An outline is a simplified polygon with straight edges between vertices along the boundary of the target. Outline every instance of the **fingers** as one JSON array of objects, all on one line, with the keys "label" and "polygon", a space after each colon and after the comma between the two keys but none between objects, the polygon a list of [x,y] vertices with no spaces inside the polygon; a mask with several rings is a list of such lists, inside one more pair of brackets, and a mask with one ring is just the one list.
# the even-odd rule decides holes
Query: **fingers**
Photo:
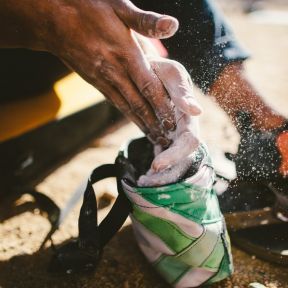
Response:
[{"label": "fingers", "polygon": [[162,83],[154,72],[150,65],[141,52],[136,50],[134,55],[133,60],[128,62],[128,73],[140,92],[150,104],[155,112],[157,117],[161,122],[165,130],[172,131],[176,128],[174,108],[169,96]]},{"label": "fingers", "polygon": [[[103,78],[118,91],[117,96],[115,92],[108,96],[113,103],[118,103],[122,98],[122,102],[118,106],[121,111],[132,120],[134,119],[130,118],[137,115],[138,120],[141,119],[142,123],[144,123],[147,128],[145,132],[146,134],[148,133],[153,140],[154,144],[159,143],[165,146],[167,141],[163,142],[165,139],[165,135],[164,131],[160,122],[157,118],[151,106],[148,102],[139,92],[139,91],[129,77],[122,68],[111,60],[110,63],[103,60],[99,66],[98,74],[100,80],[100,76]],[[125,106],[123,102],[124,98],[127,107],[123,108]],[[109,88],[110,87],[106,87],[106,92]]]},{"label": "fingers", "polygon": [[115,12],[122,21],[126,23],[127,26],[139,33],[145,36],[152,38],[156,38],[161,39],[168,38],[174,35],[178,29],[179,24],[177,19],[173,17],[152,12],[145,11],[138,8],[128,0],[116,0],[115,3]]},{"label": "fingers", "polygon": [[[81,2],[75,9],[69,9],[72,11],[69,20],[69,31],[66,27],[65,18],[61,24],[59,35],[63,35],[63,45],[57,46],[61,54],[57,53],[87,81],[98,88],[127,116],[131,118],[137,114],[137,123],[146,134],[150,132],[156,137],[165,139],[162,135],[165,130],[174,129],[175,123],[173,107],[164,87],[150,66],[138,44],[131,35],[131,30],[125,25],[129,25],[135,30],[151,36],[167,37],[172,35],[176,30],[178,23],[174,18],[140,10],[127,0],[95,0],[91,1],[71,1],[76,3]],[[110,84],[104,86],[103,81]],[[107,87],[113,86],[113,91]],[[162,124],[161,119],[165,119]]]},{"label": "fingers", "polygon": [[141,176],[137,182],[138,187],[139,186],[146,187],[152,187],[165,185],[177,182],[182,177],[183,177],[191,165],[192,161],[193,161],[192,158],[187,158],[170,168],[159,172],[154,173],[151,171],[145,175]]},{"label": "fingers", "polygon": [[146,187],[153,186],[158,186],[179,181],[180,178],[183,177],[191,165],[193,161],[193,153],[199,145],[199,140],[191,133],[183,133],[180,137],[176,139],[172,146],[163,152],[156,156],[156,157],[152,163],[151,168],[146,174],[140,177],[137,183],[140,186]]},{"label": "fingers", "polygon": [[193,90],[192,82],[188,73],[184,67],[178,62],[166,59],[157,58],[156,60],[150,60],[150,63],[154,70],[157,75],[162,82],[168,92],[176,107],[186,114],[194,116],[199,115],[202,111],[200,106],[194,97]]},{"label": "fingers", "polygon": [[187,132],[182,134],[175,140],[175,141],[172,146],[158,155],[157,155],[153,161],[151,166],[154,171],[158,172],[169,168],[180,163],[186,159],[198,148],[199,144],[199,141],[197,136],[196,138],[192,132]]},{"label": "fingers", "polygon": [[[122,96],[117,89],[112,86],[109,82],[106,82],[102,80],[102,81],[98,82],[97,84],[97,88],[103,93],[107,100],[109,102],[114,106],[127,118],[135,123],[141,130],[144,134],[146,134],[150,141],[153,143],[161,142],[161,139],[159,140],[157,135],[150,133],[150,129],[146,125],[144,121],[140,118],[132,111],[130,106],[128,103]],[[95,82],[93,80],[89,79],[87,79],[87,81],[91,82]]]},{"label": "fingers", "polygon": [[[114,106],[121,111],[123,115],[132,121],[140,128],[142,132],[146,134],[149,133],[149,130],[143,121],[138,116],[133,113],[132,112],[130,106],[127,102],[116,89],[112,87],[109,83],[106,83],[102,81],[102,83],[97,85],[99,90],[103,93],[108,101]],[[154,142],[155,140],[156,142],[156,138],[154,135],[150,135]]]}]

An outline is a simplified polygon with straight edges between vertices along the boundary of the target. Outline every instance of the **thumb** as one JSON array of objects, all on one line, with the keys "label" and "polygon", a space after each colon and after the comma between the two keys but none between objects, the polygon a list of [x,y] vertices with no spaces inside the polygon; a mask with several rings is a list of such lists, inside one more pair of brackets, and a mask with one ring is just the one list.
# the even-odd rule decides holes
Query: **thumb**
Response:
[{"label": "thumb", "polygon": [[115,1],[114,9],[119,18],[130,28],[143,35],[147,37],[161,39],[168,38],[174,35],[178,29],[179,24],[177,19],[173,17],[139,9],[129,0],[122,0],[118,1]]}]

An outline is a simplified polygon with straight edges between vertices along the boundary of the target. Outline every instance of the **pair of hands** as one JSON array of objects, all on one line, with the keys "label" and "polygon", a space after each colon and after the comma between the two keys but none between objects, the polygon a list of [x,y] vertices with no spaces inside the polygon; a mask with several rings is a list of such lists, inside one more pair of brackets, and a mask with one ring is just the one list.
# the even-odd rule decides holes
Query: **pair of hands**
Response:
[{"label": "pair of hands", "polygon": [[[183,68],[174,62],[156,61],[149,61],[143,51],[132,30],[144,36],[161,39],[173,36],[178,28],[178,20],[169,16],[141,10],[127,0],[29,0],[20,2],[16,0],[7,0],[0,3],[0,47],[21,47],[47,51],[54,54],[60,58],[70,67],[91,84],[97,88],[126,116],[136,123],[154,144],[167,145],[169,140],[169,135],[175,131],[176,125],[174,106],[172,102],[183,110],[188,109],[192,114],[197,110],[197,103],[188,101],[185,93],[192,95],[186,87],[187,75],[183,72]],[[192,108],[193,104],[196,109]]]},{"label": "pair of hands", "polygon": [[151,67],[132,30],[151,38],[163,39],[173,36],[178,28],[178,20],[169,16],[141,10],[127,0],[28,0],[20,2],[16,0],[8,0],[0,2],[0,47],[21,47],[47,51],[54,54],[60,58],[83,78],[98,89],[126,116],[136,123],[145,134],[155,143],[167,145],[167,134],[175,129],[175,117],[172,104],[168,95],[161,82]]},{"label": "pair of hands", "polygon": [[44,49],[55,54],[87,81],[101,91],[110,102],[115,106],[127,117],[137,124],[144,133],[155,143],[159,143],[163,146],[167,145],[167,134],[175,129],[175,115],[168,95],[161,82],[153,70],[142,50],[139,43],[131,29],[145,36],[160,39],[170,37],[178,30],[178,21],[172,17],[151,12],[147,12],[139,9],[128,0],[57,0],[60,4],[54,12],[50,7],[44,9],[50,10],[53,20],[45,29],[41,29],[40,42]]},{"label": "pair of hands", "polygon": [[[183,66],[174,61],[146,57],[141,41],[131,29],[144,36],[161,39],[173,36],[178,28],[178,21],[172,17],[144,11],[139,9],[128,0],[96,0],[92,1],[84,0],[62,0],[65,5],[60,7],[61,12],[67,17],[60,17],[56,32],[58,36],[55,43],[50,47],[69,66],[90,83],[96,87],[127,117],[137,124],[140,129],[148,136],[153,143],[166,147],[173,140],[171,134],[175,131],[177,118],[175,112],[180,111],[189,115],[198,115],[201,110],[193,97],[192,85],[190,77]],[[192,134],[191,126],[187,124],[184,130],[190,129]],[[60,43],[59,39],[64,39]],[[49,41],[49,45],[54,42]]]}]

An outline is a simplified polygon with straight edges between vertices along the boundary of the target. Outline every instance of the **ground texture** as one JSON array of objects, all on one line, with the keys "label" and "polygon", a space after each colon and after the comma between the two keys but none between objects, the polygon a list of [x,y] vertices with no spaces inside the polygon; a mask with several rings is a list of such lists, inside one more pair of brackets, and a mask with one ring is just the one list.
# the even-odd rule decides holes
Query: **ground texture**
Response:
[{"label": "ground texture", "polygon": [[[37,250],[49,228],[49,223],[39,212],[29,197],[25,195],[18,199],[8,198],[1,201],[0,206],[0,287],[6,288],[27,287],[84,287],[117,287],[130,288],[163,288],[167,286],[152,269],[147,263],[137,248],[129,222],[106,247],[101,264],[96,272],[89,276],[52,276],[46,272],[52,252],[48,244],[41,252]],[[266,98],[268,102],[287,116],[288,99],[287,95],[288,85],[288,25],[283,24],[259,23],[250,16],[246,16],[240,13],[235,13],[235,9],[228,9],[227,12],[237,36],[252,53],[253,58],[247,62],[247,73]],[[100,164],[113,162],[121,143],[133,136],[137,136],[139,130],[132,124],[124,122],[110,128],[100,137],[94,140],[80,152],[56,170],[36,187],[49,196],[62,207],[82,179],[86,178],[91,169]],[[213,286],[215,288],[225,287],[242,288],[247,287],[252,282],[259,282],[271,288],[277,287],[281,288],[288,287],[288,269],[261,261],[233,247],[233,252],[235,264],[235,273],[231,278]],[[203,137],[212,149],[219,148],[233,152],[237,149],[238,136],[228,119],[210,99],[204,97],[198,93],[199,100],[206,109],[201,119],[201,128]],[[66,220],[59,231],[53,237],[55,244],[59,244],[77,234],[77,219],[80,203]],[[108,203],[116,194],[115,183],[111,180],[106,180],[97,185],[98,196]],[[270,1],[267,7],[288,12],[288,5],[283,1]],[[100,210],[100,218],[107,213],[109,206]]]}]

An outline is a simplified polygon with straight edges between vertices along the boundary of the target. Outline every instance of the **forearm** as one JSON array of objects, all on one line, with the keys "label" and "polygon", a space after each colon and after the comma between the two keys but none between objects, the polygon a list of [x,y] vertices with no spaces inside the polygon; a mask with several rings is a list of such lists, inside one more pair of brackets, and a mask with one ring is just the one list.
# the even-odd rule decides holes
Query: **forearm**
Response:
[{"label": "forearm", "polygon": [[257,129],[270,130],[283,125],[285,119],[270,107],[261,96],[261,95],[245,75],[243,64],[240,62],[236,63],[232,63],[225,67],[217,79],[210,88],[210,94],[215,97],[216,101],[231,118],[233,122],[237,125],[239,111],[245,111],[251,115],[253,123]]},{"label": "forearm", "polygon": [[45,50],[44,44],[45,31],[48,31],[49,20],[52,3],[53,1],[21,0],[23,1],[15,0],[2,0],[0,3],[0,48],[26,48],[40,50]]}]

